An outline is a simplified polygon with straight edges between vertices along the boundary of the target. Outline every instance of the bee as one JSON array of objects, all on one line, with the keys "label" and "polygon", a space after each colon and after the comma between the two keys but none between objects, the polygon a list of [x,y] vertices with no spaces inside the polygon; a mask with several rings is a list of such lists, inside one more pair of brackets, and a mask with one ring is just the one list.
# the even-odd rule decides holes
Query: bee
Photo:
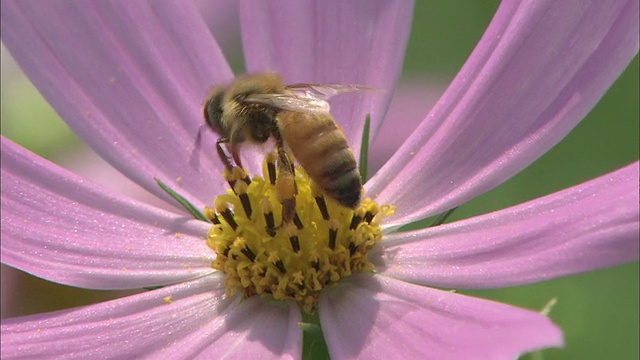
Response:
[{"label": "bee", "polygon": [[315,184],[327,195],[345,207],[355,208],[361,200],[362,184],[356,160],[344,134],[329,112],[330,108],[326,100],[332,96],[341,92],[362,90],[367,88],[359,85],[318,84],[301,83],[289,85],[284,85],[280,75],[272,72],[246,74],[225,86],[213,87],[203,104],[203,114],[206,125],[220,136],[216,143],[218,154],[223,164],[229,168],[233,166],[230,159],[223,150],[222,143],[226,146],[236,164],[241,167],[240,145],[246,142],[261,144],[271,138],[275,140],[277,156],[277,167],[276,188],[283,204],[283,223],[290,222],[295,214],[295,195],[294,168],[286,152],[289,151]]}]

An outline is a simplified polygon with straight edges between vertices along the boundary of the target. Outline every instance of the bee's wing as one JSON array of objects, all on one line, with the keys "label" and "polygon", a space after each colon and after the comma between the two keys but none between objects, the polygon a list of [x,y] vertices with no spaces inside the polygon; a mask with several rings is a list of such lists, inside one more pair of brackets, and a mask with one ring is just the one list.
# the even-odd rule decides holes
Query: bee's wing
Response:
[{"label": "bee's wing", "polygon": [[323,99],[294,93],[284,93],[282,94],[252,94],[247,96],[243,101],[247,103],[259,104],[267,106],[278,110],[282,110],[300,112],[327,113],[330,109],[328,102]]},{"label": "bee's wing", "polygon": [[330,105],[326,100],[340,93],[367,90],[376,90],[377,88],[358,85],[334,84],[326,84],[298,83],[297,84],[287,85],[284,93],[276,94],[253,94],[246,97],[245,102],[265,105],[275,109],[300,112],[305,112],[326,113],[330,111]]},{"label": "bee's wing", "polygon": [[318,99],[326,100],[338,94],[346,92],[350,92],[368,90],[378,90],[378,88],[360,85],[346,84],[325,84],[303,83],[298,83],[285,86],[285,89],[293,93],[299,94],[303,97],[310,97]]}]

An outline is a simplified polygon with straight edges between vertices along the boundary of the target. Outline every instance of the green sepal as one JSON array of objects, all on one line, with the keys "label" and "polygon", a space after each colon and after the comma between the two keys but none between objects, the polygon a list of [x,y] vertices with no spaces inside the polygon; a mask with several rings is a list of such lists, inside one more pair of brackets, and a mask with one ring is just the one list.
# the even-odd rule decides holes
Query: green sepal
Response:
[{"label": "green sepal", "polygon": [[557,302],[557,298],[551,298],[544,306],[540,311],[541,314],[547,316],[548,316],[551,311],[556,304]]},{"label": "green sepal", "polygon": [[318,324],[303,322],[298,323],[298,325],[302,330],[303,332],[308,333],[315,335],[322,334],[322,330],[320,326]]},{"label": "green sepal", "polygon": [[208,222],[212,222],[204,216],[198,209],[185,198],[170,188],[160,180],[154,177],[154,179],[158,185],[162,189],[173,198],[181,205],[196,219]]},{"label": "green sepal", "polygon": [[359,165],[359,170],[362,182],[365,183],[367,179],[368,153],[369,145],[370,123],[370,114],[367,114],[365,120],[363,128],[361,144],[360,152]]},{"label": "green sepal", "polygon": [[437,226],[443,224],[446,220],[457,208],[458,207],[454,207],[454,208],[447,210],[447,211],[440,214],[438,216],[429,227],[432,227]]},{"label": "green sepal", "polygon": [[143,289],[150,291],[156,290],[165,287],[162,285],[156,285],[158,286],[153,286],[143,287]]}]

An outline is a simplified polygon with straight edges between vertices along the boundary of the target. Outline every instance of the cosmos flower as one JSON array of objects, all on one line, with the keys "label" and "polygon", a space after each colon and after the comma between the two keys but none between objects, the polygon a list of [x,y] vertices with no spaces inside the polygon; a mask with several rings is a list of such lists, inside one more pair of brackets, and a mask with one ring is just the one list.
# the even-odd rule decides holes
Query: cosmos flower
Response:
[{"label": "cosmos flower", "polygon": [[[638,163],[549,196],[486,215],[415,231],[397,231],[402,225],[448,210],[508,179],[558,142],[590,109],[638,51],[638,2],[621,0],[606,2],[504,1],[479,44],[450,87],[410,138],[365,185],[365,195],[380,204],[392,204],[384,218],[362,216],[356,229],[338,229],[338,233],[372,235],[364,240],[378,240],[366,257],[375,271],[359,271],[318,292],[317,313],[332,358],[471,358],[510,358],[527,351],[563,344],[561,332],[546,316],[532,311],[432,288],[488,288],[525,284],[630,261],[638,258]],[[231,230],[224,209],[215,209],[226,222],[216,226],[179,212],[166,211],[114,194],[40,158],[2,138],[2,262],[45,279],[74,286],[101,289],[161,288],[106,303],[2,321],[2,357],[189,357],[299,358],[302,344],[301,313],[298,299],[279,301],[260,296],[229,295],[229,276],[211,268],[225,254],[213,252],[208,244]],[[2,39],[19,64],[70,127],[112,165],[153,193],[175,205],[175,200],[157,186],[153,178],[161,178],[199,208],[209,207],[217,195],[236,201],[222,178],[220,161],[208,152],[196,170],[188,161],[201,120],[200,103],[210,84],[231,81],[232,73],[195,9],[181,2],[129,2],[3,1]],[[367,84],[387,90],[332,100],[332,111],[358,155],[365,116],[371,114],[371,133],[378,131],[399,73],[412,10],[411,2],[354,2],[281,4],[245,1],[239,7],[248,71],[279,70],[287,82],[303,82]],[[250,149],[243,158],[249,174],[262,175],[262,157]],[[307,229],[323,222],[316,209],[301,216]],[[243,190],[257,202],[263,194],[254,186]],[[238,228],[249,229],[242,221],[239,202],[234,208]],[[301,180],[300,197],[309,192]],[[332,205],[331,215],[343,211]],[[300,236],[300,247],[310,241]],[[202,148],[213,146],[211,138]]]}]

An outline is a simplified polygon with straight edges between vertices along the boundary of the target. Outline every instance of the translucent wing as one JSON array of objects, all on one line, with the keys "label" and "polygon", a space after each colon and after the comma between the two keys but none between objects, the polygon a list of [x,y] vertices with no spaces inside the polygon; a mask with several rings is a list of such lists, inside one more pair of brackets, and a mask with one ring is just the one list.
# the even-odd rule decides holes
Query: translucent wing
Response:
[{"label": "translucent wing", "polygon": [[324,84],[302,83],[297,83],[295,84],[287,85],[285,89],[293,93],[299,94],[304,97],[313,97],[313,98],[326,100],[338,94],[346,92],[350,92],[368,90],[375,90],[379,88],[360,85],[346,84]]},{"label": "translucent wing", "polygon": [[309,112],[326,113],[330,111],[330,106],[328,102],[322,99],[304,96],[293,93],[285,93],[281,94],[253,94],[246,97],[244,101],[248,103],[261,104],[275,109],[299,112]]},{"label": "translucent wing", "polygon": [[262,104],[276,109],[299,112],[309,112],[326,113],[330,111],[330,105],[326,100],[340,93],[367,90],[375,90],[376,88],[358,85],[336,84],[323,84],[297,83],[285,87],[285,92],[280,94],[253,94],[248,96],[244,101],[251,103]]}]

